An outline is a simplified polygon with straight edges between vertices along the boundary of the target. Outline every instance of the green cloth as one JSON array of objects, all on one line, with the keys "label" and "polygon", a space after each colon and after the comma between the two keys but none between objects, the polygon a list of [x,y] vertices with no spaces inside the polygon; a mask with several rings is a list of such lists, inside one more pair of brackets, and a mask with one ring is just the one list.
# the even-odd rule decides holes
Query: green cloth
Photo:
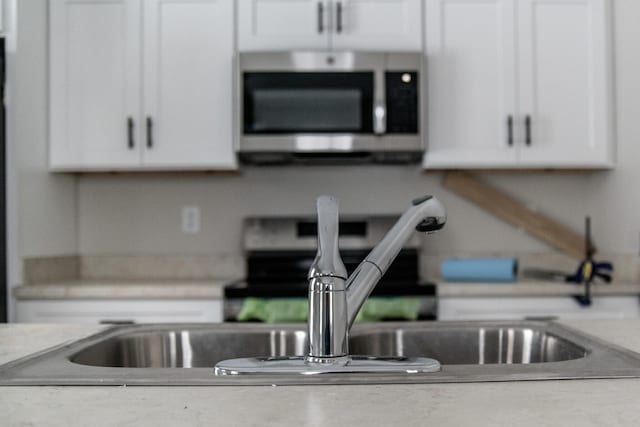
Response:
[{"label": "green cloth", "polygon": [[303,322],[307,320],[308,302],[306,298],[246,298],[241,311],[237,317],[237,321],[259,320],[268,323],[290,323]]},{"label": "green cloth", "polygon": [[[304,298],[246,298],[241,311],[237,317],[238,321],[258,320],[268,323],[291,323],[306,322],[308,314],[308,300]],[[417,320],[419,312],[420,297],[372,297],[366,300],[356,319],[356,322],[373,322],[388,319]]]},{"label": "green cloth", "polygon": [[366,300],[362,308],[356,318],[356,322],[371,322],[380,321],[386,319],[390,319],[409,320],[414,321],[418,319],[420,303],[420,297],[372,297]]}]

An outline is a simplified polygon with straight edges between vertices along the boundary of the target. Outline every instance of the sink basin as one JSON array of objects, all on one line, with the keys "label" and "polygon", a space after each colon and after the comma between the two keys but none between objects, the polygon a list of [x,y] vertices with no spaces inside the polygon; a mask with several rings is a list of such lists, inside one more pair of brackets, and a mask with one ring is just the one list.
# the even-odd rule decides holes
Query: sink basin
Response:
[{"label": "sink basin", "polygon": [[[286,328],[278,329],[229,331],[224,329],[194,328],[174,329],[154,328],[112,336],[84,349],[70,357],[71,362],[84,365],[129,368],[208,368],[223,360],[240,357],[304,356],[307,346],[307,334],[305,330]],[[400,327],[391,329],[387,327],[371,328],[355,328],[350,339],[351,354],[380,356],[432,357],[446,365],[477,364],[518,364],[555,362],[582,358],[587,355],[587,350],[567,340],[530,327],[489,326],[485,327],[459,326],[450,328]]]},{"label": "sink basin", "polygon": [[353,355],[424,357],[434,358],[442,364],[441,371],[417,375],[397,374],[326,374],[311,376],[290,376],[266,375],[234,377],[213,375],[213,368],[216,363],[229,358],[303,356],[307,347],[307,335],[302,325],[228,324],[210,325],[140,325],[116,327],[74,343],[36,354],[0,367],[0,385],[71,385],[75,384],[132,385],[227,385],[419,383],[499,381],[589,378],[640,377],[640,355],[609,344],[554,323],[534,322],[414,322],[357,324],[350,334],[350,350]]},{"label": "sink basin", "polygon": [[226,328],[198,327],[190,326],[179,328],[171,327],[165,328],[146,328],[146,330],[115,335],[88,347],[70,357],[70,362],[85,365],[126,368],[211,368],[220,361],[232,358],[245,357],[303,355],[306,349],[307,337],[306,331],[289,328],[284,329],[248,330],[230,330]]},{"label": "sink basin", "polygon": [[488,326],[484,327],[468,326],[459,326],[446,328],[402,328],[394,330],[382,330],[357,334],[353,336],[350,342],[350,349],[355,354],[370,354],[378,356],[396,356],[417,357],[426,355],[439,361],[445,365],[523,364],[558,362],[586,357],[588,352],[585,348],[539,328],[518,326]]}]

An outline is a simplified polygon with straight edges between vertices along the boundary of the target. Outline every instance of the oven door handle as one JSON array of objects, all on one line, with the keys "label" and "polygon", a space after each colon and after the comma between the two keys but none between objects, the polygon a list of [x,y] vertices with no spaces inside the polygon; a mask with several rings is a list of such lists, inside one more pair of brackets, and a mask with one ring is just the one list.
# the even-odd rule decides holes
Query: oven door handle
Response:
[{"label": "oven door handle", "polygon": [[374,133],[377,135],[382,135],[386,133],[387,117],[387,113],[385,103],[380,101],[375,103],[373,112],[374,128]]}]

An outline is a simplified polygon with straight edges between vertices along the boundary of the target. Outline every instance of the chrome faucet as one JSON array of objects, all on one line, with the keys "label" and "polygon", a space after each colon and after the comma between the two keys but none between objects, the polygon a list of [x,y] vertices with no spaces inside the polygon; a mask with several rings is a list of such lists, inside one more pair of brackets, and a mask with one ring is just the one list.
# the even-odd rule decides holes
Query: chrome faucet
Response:
[{"label": "chrome faucet", "polygon": [[309,312],[308,321],[309,351],[305,360],[310,363],[344,363],[349,358],[348,343],[349,330],[366,299],[387,270],[415,229],[420,232],[433,233],[443,228],[446,221],[446,212],[442,204],[433,196],[426,196],[414,200],[409,208],[349,277],[340,256],[338,247],[339,225],[338,201],[334,197],[322,196],[317,199],[318,233],[318,252],[308,274],[309,286]]},{"label": "chrome faucet", "polygon": [[306,356],[260,357],[225,360],[216,364],[214,371],[216,375],[304,375],[362,373],[403,373],[409,375],[418,375],[439,371],[441,367],[439,361],[426,357],[411,357],[397,356],[385,357],[349,355],[348,342],[349,331],[360,309],[368,296],[387,270],[415,229],[421,232],[432,233],[442,229],[446,221],[446,210],[436,198],[427,196],[414,200],[411,206],[400,218],[380,242],[367,256],[349,277],[341,259],[338,247],[339,226],[338,203],[334,197],[322,196],[317,199],[318,221],[318,248],[317,255],[309,271],[309,311],[308,326],[309,348]]}]

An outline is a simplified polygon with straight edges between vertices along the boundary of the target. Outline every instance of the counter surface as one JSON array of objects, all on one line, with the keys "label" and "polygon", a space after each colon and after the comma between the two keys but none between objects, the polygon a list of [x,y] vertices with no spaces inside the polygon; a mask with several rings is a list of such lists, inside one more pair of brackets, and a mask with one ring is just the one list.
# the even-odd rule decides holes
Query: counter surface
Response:
[{"label": "counter surface", "polygon": [[[14,288],[13,295],[20,300],[75,299],[118,299],[163,298],[177,299],[184,298],[207,298],[218,299],[223,298],[223,286],[235,280],[202,280],[198,281],[174,280],[77,280],[71,281],[45,284],[25,285]],[[541,281],[523,280],[515,283],[456,283],[442,282],[438,284],[438,295],[443,298],[468,297],[523,297],[534,296],[539,297],[568,296],[583,292],[580,285]],[[592,295],[611,296],[640,295],[640,283],[615,283],[610,285],[597,284],[592,287]]]},{"label": "counter surface", "polygon": [[[640,425],[638,406],[640,391],[640,379],[618,379],[614,380],[579,380],[459,384],[340,386],[249,387],[0,387],[0,411],[3,425],[82,426],[90,425],[145,426],[205,425],[238,426],[422,426],[513,426],[635,426]],[[8,325],[0,327],[0,364],[51,346],[80,338],[105,328],[99,326],[43,325]],[[640,320],[612,320],[608,321],[568,321],[562,323],[640,353]]]}]

